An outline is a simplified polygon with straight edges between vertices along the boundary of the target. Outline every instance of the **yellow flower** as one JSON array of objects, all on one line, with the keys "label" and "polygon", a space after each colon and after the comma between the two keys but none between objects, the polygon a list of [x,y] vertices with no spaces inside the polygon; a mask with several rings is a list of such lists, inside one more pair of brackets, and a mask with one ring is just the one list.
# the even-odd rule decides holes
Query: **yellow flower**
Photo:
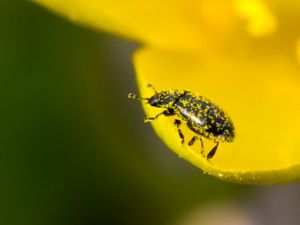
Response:
[{"label": "yellow flower", "polygon": [[[153,91],[145,86],[150,82],[158,91],[173,88],[186,89],[201,94],[221,106],[232,118],[236,131],[236,137],[234,143],[221,143],[215,156],[209,161],[200,154],[200,142],[191,147],[182,144],[172,118],[163,117],[152,122],[155,131],[167,146],[183,158],[200,168],[207,173],[228,181],[257,184],[269,184],[291,182],[300,178],[300,59],[300,5],[297,1],[255,0],[187,0],[183,1],[157,0],[148,1],[136,0],[120,1],[116,0],[34,0],[39,3],[67,17],[75,22],[111,32],[142,43],[143,47],[134,54],[137,81],[141,96],[146,97],[153,95]],[[153,116],[162,111],[143,104],[147,116]],[[204,145],[207,151],[215,144],[205,138]],[[184,127],[182,132],[189,138],[193,133]]]}]

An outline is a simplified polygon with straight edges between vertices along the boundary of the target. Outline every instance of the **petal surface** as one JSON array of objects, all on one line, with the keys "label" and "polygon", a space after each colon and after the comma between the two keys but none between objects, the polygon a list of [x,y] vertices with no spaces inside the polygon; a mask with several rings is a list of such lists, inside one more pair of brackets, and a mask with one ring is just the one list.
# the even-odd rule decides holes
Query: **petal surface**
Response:
[{"label": "petal surface", "polygon": [[[171,119],[163,118],[152,123],[155,130],[165,143],[180,156],[191,162],[208,173],[223,179],[236,182],[265,184],[289,182],[300,178],[300,149],[298,129],[300,124],[298,117],[300,110],[300,80],[299,76],[300,50],[300,15],[300,3],[292,0],[285,1],[273,0],[210,0],[162,1],[154,0],[150,1],[132,0],[125,1],[111,0],[33,0],[36,2],[78,23],[115,33],[142,43],[147,47],[135,54],[135,63],[140,91],[143,96],[149,96],[154,93],[145,85],[150,82],[159,90],[174,88],[181,88],[196,92],[210,99],[224,109],[231,117],[236,127],[236,140],[232,143],[221,143],[215,157],[209,162],[201,155],[196,145],[191,148],[180,144],[180,139]],[[160,111],[149,106],[143,105],[148,116],[152,116]],[[214,146],[209,140],[204,140],[206,152]],[[186,127],[183,131],[188,137],[192,135]]]},{"label": "petal surface", "polygon": [[143,43],[143,44],[159,46],[164,48],[179,49],[186,51],[190,51],[204,49],[216,43],[220,42],[223,37],[219,32],[227,33],[232,28],[235,15],[233,11],[233,2],[225,0],[205,1],[193,0],[177,1],[165,0],[164,1],[154,0],[148,1],[134,0],[121,1],[119,0],[32,0],[66,17],[75,22],[120,35]]},{"label": "petal surface", "polygon": [[[215,156],[209,161],[200,154],[200,142],[190,148],[186,143],[182,145],[176,128],[173,124],[174,118],[168,117],[162,117],[152,122],[153,127],[157,134],[166,144],[170,148],[183,158],[200,168],[205,172],[225,180],[235,182],[257,184],[269,184],[289,182],[300,178],[300,134],[298,130],[300,126],[299,116],[300,112],[300,70],[298,64],[279,54],[272,57],[252,60],[228,57],[202,57],[198,55],[172,53],[151,49],[143,49],[136,53],[134,60],[137,74],[137,80],[141,96],[148,97],[153,95],[153,90],[147,88],[147,83],[151,83],[158,91],[175,88],[187,90],[198,93],[214,102],[230,115],[235,126],[236,132],[236,137],[233,143],[221,143]],[[142,104],[147,116],[152,117],[163,110],[146,104]],[[205,151],[208,152],[215,144],[203,137]],[[188,141],[193,134],[187,127],[182,127]]]}]

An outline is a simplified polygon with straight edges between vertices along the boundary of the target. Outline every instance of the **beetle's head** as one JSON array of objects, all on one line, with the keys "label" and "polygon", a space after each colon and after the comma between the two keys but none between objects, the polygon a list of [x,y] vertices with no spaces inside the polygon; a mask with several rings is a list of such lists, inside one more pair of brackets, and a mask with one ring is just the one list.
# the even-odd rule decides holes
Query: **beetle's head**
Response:
[{"label": "beetle's head", "polygon": [[164,91],[160,92],[156,92],[152,97],[146,98],[140,97],[132,93],[130,93],[128,94],[128,98],[142,101],[146,101],[147,104],[149,104],[154,107],[163,108],[170,108],[178,98],[179,96],[177,93],[168,91]]},{"label": "beetle's head", "polygon": [[153,89],[155,93],[152,97],[148,98],[139,97],[132,93],[129,93],[128,98],[140,100],[144,100],[149,104],[154,107],[163,108],[172,108],[173,104],[184,94],[188,92],[187,91],[181,90],[171,89],[164,91],[159,91],[161,92],[156,91],[152,85],[150,84],[147,85],[147,86]]},{"label": "beetle's head", "polygon": [[175,90],[168,90],[166,91],[162,91],[157,93],[148,99],[148,103],[152,106],[162,108],[169,108],[177,101],[180,96],[181,95],[179,91]]}]

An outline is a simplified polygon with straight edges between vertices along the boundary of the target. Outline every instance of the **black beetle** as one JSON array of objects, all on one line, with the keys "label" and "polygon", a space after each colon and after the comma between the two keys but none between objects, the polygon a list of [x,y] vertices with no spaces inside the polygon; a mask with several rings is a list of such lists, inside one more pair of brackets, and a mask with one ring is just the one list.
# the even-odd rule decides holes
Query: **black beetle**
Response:
[{"label": "black beetle", "polygon": [[206,156],[208,160],[213,157],[216,152],[220,142],[232,142],[235,136],[233,123],[229,116],[219,107],[206,98],[186,90],[168,89],[168,90],[157,92],[150,83],[147,87],[152,87],[155,93],[151,98],[145,98],[137,97],[135,94],[129,93],[128,98],[144,100],[153,107],[164,108],[165,110],[153,117],[149,117],[145,118],[145,122],[151,121],[155,120],[161,116],[173,116],[177,115],[179,118],[175,119],[174,121],[183,145],[184,141],[184,136],[180,128],[182,121],[187,125],[189,129],[195,133],[195,134],[188,143],[189,147],[193,145],[195,141],[199,139],[203,150],[203,142],[201,137],[204,137],[216,143],[216,144],[209,152]]}]

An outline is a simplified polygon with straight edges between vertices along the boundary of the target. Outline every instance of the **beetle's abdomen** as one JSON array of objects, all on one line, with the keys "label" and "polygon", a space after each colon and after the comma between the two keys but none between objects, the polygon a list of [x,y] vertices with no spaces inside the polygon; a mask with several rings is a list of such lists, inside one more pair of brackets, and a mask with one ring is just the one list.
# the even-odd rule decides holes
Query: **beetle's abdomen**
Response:
[{"label": "beetle's abdomen", "polygon": [[180,98],[176,103],[175,109],[178,116],[187,122],[188,127],[193,131],[203,136],[216,141],[224,141],[231,142],[234,138],[234,129],[233,124],[230,118],[226,115],[224,111],[204,97],[200,96],[190,93],[188,93]]}]

